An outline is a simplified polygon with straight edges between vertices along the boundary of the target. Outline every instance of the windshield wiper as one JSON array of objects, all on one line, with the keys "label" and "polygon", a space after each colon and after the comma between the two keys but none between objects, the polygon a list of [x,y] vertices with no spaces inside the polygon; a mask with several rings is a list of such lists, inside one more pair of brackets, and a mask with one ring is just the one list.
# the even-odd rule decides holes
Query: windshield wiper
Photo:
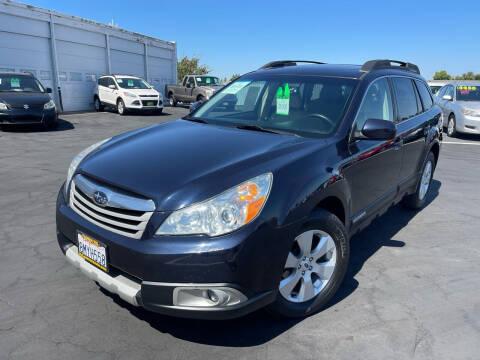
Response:
[{"label": "windshield wiper", "polygon": [[262,126],[255,125],[249,124],[251,125],[240,125],[234,126],[238,129],[251,130],[262,132],[271,133],[277,134],[294,136],[298,136],[298,135],[293,133],[279,130],[274,130],[261,127]]},{"label": "windshield wiper", "polygon": [[198,118],[194,118],[187,116],[186,116],[182,119],[194,122],[208,124],[208,122],[202,119]]}]

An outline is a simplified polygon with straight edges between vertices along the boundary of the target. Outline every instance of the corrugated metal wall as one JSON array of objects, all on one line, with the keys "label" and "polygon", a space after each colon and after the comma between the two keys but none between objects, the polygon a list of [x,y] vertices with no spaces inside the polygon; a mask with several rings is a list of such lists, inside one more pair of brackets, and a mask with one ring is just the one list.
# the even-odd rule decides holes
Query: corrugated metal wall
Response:
[{"label": "corrugated metal wall", "polygon": [[158,90],[162,92],[166,83],[176,83],[176,44],[115,28],[95,22],[12,2],[0,0],[0,71],[29,71],[34,73],[45,86],[54,89],[53,99],[59,104],[58,86],[60,87],[64,111],[75,111],[93,109],[93,92],[98,75],[110,73],[136,75],[144,78]]}]

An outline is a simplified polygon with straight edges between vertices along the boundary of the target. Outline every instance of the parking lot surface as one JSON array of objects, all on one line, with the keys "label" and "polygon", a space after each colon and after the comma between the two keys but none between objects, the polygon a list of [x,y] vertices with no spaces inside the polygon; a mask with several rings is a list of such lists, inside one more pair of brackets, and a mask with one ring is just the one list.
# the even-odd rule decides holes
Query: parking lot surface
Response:
[{"label": "parking lot surface", "polygon": [[[122,117],[111,112],[62,115],[59,130],[46,132],[33,128],[0,132],[0,359],[245,359],[480,359],[480,137],[447,138],[442,148],[428,204],[421,212],[411,212],[396,205],[363,232],[352,239],[351,263],[343,286],[325,310],[308,318],[299,320],[274,320],[262,311],[237,320],[216,322],[179,319],[153,314],[131,306],[100,288],[67,263],[56,242],[55,223],[55,204],[57,192],[65,178],[70,160],[86,146],[125,131],[175,119],[187,113],[186,108],[167,108],[162,116],[134,115]],[[162,153],[157,159],[168,161]]]}]

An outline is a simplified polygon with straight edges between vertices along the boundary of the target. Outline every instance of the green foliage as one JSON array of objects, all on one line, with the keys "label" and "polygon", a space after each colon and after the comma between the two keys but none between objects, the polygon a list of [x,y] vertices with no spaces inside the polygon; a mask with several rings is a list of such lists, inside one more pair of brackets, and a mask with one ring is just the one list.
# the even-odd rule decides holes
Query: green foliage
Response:
[{"label": "green foliage", "polygon": [[442,71],[437,71],[434,75],[433,79],[436,80],[451,80],[452,78],[452,76],[448,74],[445,70],[440,70]]},{"label": "green foliage", "polygon": [[475,76],[475,80],[480,80],[480,74],[476,74]]},{"label": "green foliage", "polygon": [[230,82],[234,81],[240,77],[242,75],[238,74],[233,74],[229,81]]},{"label": "green foliage", "polygon": [[178,83],[181,83],[185,75],[193,74],[196,75],[203,75],[207,74],[211,71],[207,65],[199,64],[200,59],[195,57],[189,58],[185,55],[181,60],[177,61],[177,71]]},{"label": "green foliage", "polygon": [[469,72],[462,74],[462,80],[475,80],[475,74],[472,72]]}]

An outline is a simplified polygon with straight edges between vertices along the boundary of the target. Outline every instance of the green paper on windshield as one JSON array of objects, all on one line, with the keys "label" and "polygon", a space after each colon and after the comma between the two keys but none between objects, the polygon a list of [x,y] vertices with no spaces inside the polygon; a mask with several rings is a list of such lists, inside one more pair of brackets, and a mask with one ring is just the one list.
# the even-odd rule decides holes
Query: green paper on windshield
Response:
[{"label": "green paper on windshield", "polygon": [[209,84],[211,83],[211,79],[210,78],[206,78],[206,83]]},{"label": "green paper on windshield", "polygon": [[276,96],[276,113],[280,115],[289,115],[289,109],[290,91],[288,83],[287,82],[284,86],[280,86],[277,91]]},{"label": "green paper on windshield", "polygon": [[129,79],[128,81],[128,85],[129,87],[133,87],[134,85],[134,83],[132,79]]},{"label": "green paper on windshield", "polygon": [[11,87],[14,88],[20,88],[20,82],[19,78],[11,78]]}]

